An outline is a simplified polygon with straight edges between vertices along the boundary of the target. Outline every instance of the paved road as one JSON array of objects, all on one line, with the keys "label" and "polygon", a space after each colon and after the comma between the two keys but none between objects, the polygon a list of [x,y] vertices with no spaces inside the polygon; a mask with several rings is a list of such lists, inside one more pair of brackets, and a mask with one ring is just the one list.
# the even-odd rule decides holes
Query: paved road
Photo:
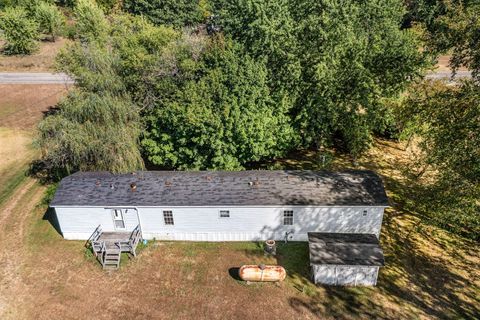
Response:
[{"label": "paved road", "polygon": [[[449,71],[438,71],[436,72],[427,74],[425,78],[427,79],[431,79],[442,80],[442,79],[449,80],[451,79],[452,73]],[[456,80],[464,78],[471,78],[472,75],[470,71],[457,71],[454,80]]]},{"label": "paved road", "polygon": [[[62,73],[26,73],[28,72],[20,73],[0,72],[0,84],[70,84],[74,83],[73,79]],[[444,79],[450,81],[451,77],[451,72],[447,71],[440,71],[426,75],[426,79]],[[454,79],[471,78],[471,71],[458,71]]]},{"label": "paved road", "polygon": [[28,72],[20,73],[0,72],[0,84],[70,84],[74,83],[73,79],[62,73],[33,73]]}]

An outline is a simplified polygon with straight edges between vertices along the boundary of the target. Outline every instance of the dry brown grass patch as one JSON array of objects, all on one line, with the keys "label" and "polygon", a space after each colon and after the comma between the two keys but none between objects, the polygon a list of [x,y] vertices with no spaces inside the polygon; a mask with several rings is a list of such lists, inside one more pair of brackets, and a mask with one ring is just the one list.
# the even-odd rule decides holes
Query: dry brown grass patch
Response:
[{"label": "dry brown grass patch", "polygon": [[36,84],[0,84],[0,127],[5,127],[17,129],[28,130],[33,130],[47,111],[58,103],[59,99],[65,95],[69,87],[65,85],[57,84],[40,85]]},{"label": "dry brown grass patch", "polygon": [[[66,46],[69,40],[62,38],[58,38],[56,42],[44,41],[40,42],[39,50],[31,55],[19,55],[7,56],[0,53],[0,72],[50,72],[54,71],[54,64],[56,56],[62,48]],[[3,47],[3,42],[0,41],[0,47]]]}]

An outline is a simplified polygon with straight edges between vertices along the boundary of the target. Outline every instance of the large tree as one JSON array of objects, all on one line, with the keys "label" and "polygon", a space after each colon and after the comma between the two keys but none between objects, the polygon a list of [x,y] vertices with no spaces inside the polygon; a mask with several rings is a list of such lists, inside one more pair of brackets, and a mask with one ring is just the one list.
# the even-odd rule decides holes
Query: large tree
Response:
[{"label": "large tree", "polygon": [[60,10],[56,5],[45,2],[41,2],[36,6],[34,15],[36,20],[39,24],[40,31],[51,36],[52,41],[55,41],[56,37],[61,34],[65,25],[65,18],[63,14]]},{"label": "large tree", "polygon": [[274,104],[268,84],[267,70],[264,59],[257,60],[245,52],[243,46],[220,35],[211,37],[206,34],[186,31],[182,32],[163,26],[153,26],[142,18],[124,15],[111,18],[110,34],[106,48],[93,41],[74,45],[60,56],[59,67],[76,79],[77,85],[87,92],[101,95],[105,92],[115,97],[129,95],[136,106],[146,126],[140,139],[144,156],[153,164],[169,168],[210,169],[241,169],[246,163],[280,155],[289,148],[294,135],[286,109]]},{"label": "large tree", "polygon": [[159,79],[157,85],[163,89],[157,105],[147,116],[147,130],[142,143],[149,160],[155,164],[184,169],[240,169],[246,163],[280,155],[291,143],[292,131],[287,116],[281,108],[277,108],[271,99],[267,83],[267,71],[264,63],[255,60],[244,52],[243,47],[230,40],[224,40],[221,36],[208,40],[207,48],[197,60],[187,56],[179,57],[178,64],[162,65],[161,69],[164,77]]},{"label": "large tree", "polygon": [[83,42],[96,42],[104,44],[107,40],[109,25],[102,10],[94,0],[77,0],[74,9],[75,24],[76,36]]},{"label": "large tree", "polygon": [[411,88],[408,97],[401,111],[401,117],[405,131],[416,134],[420,139],[419,147],[422,151],[420,159],[425,166],[422,172],[430,172],[425,205],[419,209],[429,216],[434,222],[448,229],[470,237],[478,239],[480,232],[480,202],[480,143],[480,87],[471,82],[465,82],[458,86],[452,87],[439,82],[426,82]]},{"label": "large tree", "polygon": [[296,123],[303,133],[305,142],[322,145],[331,143],[334,137],[339,137],[354,156],[359,154],[367,148],[375,125],[383,115],[383,109],[380,103],[382,98],[395,96],[404,89],[409,80],[417,75],[425,62],[418,48],[419,44],[412,33],[399,29],[403,16],[403,5],[401,1],[387,1],[383,0],[359,1],[304,0],[292,2],[292,10],[299,25],[298,33],[303,71],[302,97],[296,107]]},{"label": "large tree", "polygon": [[137,107],[131,103],[128,96],[113,96],[107,92],[98,93],[86,92],[79,90],[74,90],[59,104],[58,109],[54,114],[47,117],[40,123],[39,128],[40,135],[38,141],[42,151],[43,168],[54,178],[80,170],[105,170],[113,172],[126,172],[143,168],[143,163],[140,153],[138,143],[141,130]]},{"label": "large tree", "polygon": [[38,23],[29,17],[28,16],[28,12],[22,7],[8,7],[2,12],[0,12],[0,36],[5,39],[6,43],[5,42],[4,52],[8,54],[30,54],[35,51],[38,47],[37,41],[39,37],[38,27]]},{"label": "large tree", "polygon": [[404,12],[403,1],[373,0],[369,1],[295,0],[231,0],[220,2],[213,6],[214,13],[218,15],[219,28],[241,43],[252,56],[266,61],[268,69],[268,84],[276,103],[289,110],[292,120],[301,136],[304,146],[327,146],[339,141],[352,155],[357,156],[367,148],[374,131],[380,131],[386,110],[381,101],[399,94],[413,78],[421,73],[426,61],[419,49],[420,45],[413,33],[401,29]]},{"label": "large tree", "polygon": [[299,81],[302,73],[298,48],[297,30],[298,22],[294,21],[289,5],[288,0],[232,0],[214,3],[214,13],[220,17],[213,21],[219,24],[218,27],[225,33],[244,45],[251,56],[258,60],[265,60],[268,68],[268,83],[277,104],[282,104],[286,108],[291,108],[297,99]]}]

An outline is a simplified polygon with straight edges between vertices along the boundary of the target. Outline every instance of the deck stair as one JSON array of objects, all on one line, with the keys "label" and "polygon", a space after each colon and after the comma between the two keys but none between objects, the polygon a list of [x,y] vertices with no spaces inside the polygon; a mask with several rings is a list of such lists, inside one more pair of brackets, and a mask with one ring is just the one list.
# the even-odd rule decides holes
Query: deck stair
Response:
[{"label": "deck stair", "polygon": [[136,257],[136,249],[142,238],[140,227],[139,225],[131,232],[103,232],[101,226],[98,226],[97,228],[90,237],[87,242],[90,246],[95,256],[102,265],[103,269],[108,270],[115,270],[119,268],[122,252],[128,252],[134,257]]},{"label": "deck stair", "polygon": [[121,251],[120,249],[116,249],[112,248],[114,249],[107,249],[103,252],[103,256],[101,260],[103,268],[103,269],[108,270],[115,270],[119,268],[121,256]]}]

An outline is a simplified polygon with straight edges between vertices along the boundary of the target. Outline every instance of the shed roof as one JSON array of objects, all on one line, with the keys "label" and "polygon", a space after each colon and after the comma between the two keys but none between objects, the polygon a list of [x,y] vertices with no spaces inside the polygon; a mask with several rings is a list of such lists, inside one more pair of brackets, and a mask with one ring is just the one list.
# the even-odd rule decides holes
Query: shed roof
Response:
[{"label": "shed roof", "polygon": [[310,258],[310,265],[317,265],[327,264],[340,265],[352,265],[375,266],[384,266],[384,256],[377,237],[373,234],[332,233],[308,233]]},{"label": "shed roof", "polygon": [[[199,206],[293,206],[297,205],[314,206],[388,206],[387,199],[381,179],[372,171],[349,171],[343,172],[305,171],[258,170],[254,171],[143,171],[127,174],[113,174],[106,172],[79,172],[65,178],[61,182],[50,206]],[[136,186],[135,191],[131,187],[132,183]]]}]

